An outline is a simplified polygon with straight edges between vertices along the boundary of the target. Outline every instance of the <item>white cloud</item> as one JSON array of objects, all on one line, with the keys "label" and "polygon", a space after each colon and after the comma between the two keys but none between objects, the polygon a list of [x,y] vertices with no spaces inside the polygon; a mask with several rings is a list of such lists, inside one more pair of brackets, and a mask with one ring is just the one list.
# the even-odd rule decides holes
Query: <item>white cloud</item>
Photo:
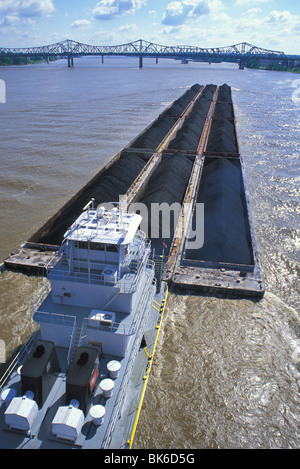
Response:
[{"label": "white cloud", "polygon": [[137,28],[135,24],[124,24],[126,25],[122,25],[119,29],[120,32],[124,33],[137,30]]},{"label": "white cloud", "polygon": [[97,4],[94,10],[93,9],[93,14],[95,19],[104,20],[111,19],[116,15],[118,14],[118,6],[113,4],[115,2],[111,2],[103,0]]},{"label": "white cloud", "polygon": [[293,30],[294,30],[296,34],[300,35],[300,22],[297,22],[294,26]]},{"label": "white cloud", "polygon": [[238,6],[246,6],[256,4],[266,3],[274,1],[275,0],[236,0],[235,5]]},{"label": "white cloud", "polygon": [[55,11],[53,0],[4,0],[0,2],[0,13],[8,15],[10,14],[22,16],[27,17],[41,16],[52,13]]},{"label": "white cloud", "polygon": [[23,20],[23,24],[26,25],[28,25],[30,27],[34,26],[36,23],[37,22],[33,19],[29,18],[24,18]]},{"label": "white cloud", "polygon": [[84,19],[80,20],[77,20],[73,22],[70,26],[72,27],[70,28],[76,29],[82,27],[89,26],[91,23],[91,21]]},{"label": "white cloud", "polygon": [[133,13],[139,9],[147,2],[144,0],[101,0],[96,6],[93,11],[93,15],[95,19],[102,20],[110,20],[115,17],[124,15],[129,13]]},{"label": "white cloud", "polygon": [[209,4],[207,0],[200,1],[194,0],[182,0],[180,1],[174,1],[168,4],[165,12],[163,16],[162,23],[169,26],[175,26],[180,25],[184,23],[188,17],[193,17],[202,16],[207,14],[211,12]]},{"label": "white cloud", "polygon": [[230,29],[232,36],[234,42],[247,42],[260,47],[273,50],[281,50],[288,54],[294,49],[297,49],[295,38],[297,34],[297,24],[299,24],[299,15],[293,15],[286,10],[284,11],[273,10],[265,14],[259,9],[251,8],[238,18],[231,20],[231,25]]},{"label": "white cloud", "polygon": [[257,15],[262,13],[262,9],[260,8],[252,8],[248,10],[243,14],[243,16],[247,16],[248,18],[251,17],[255,16],[256,17]]},{"label": "white cloud", "polygon": [[165,26],[160,32],[166,37],[163,38],[164,44],[173,45],[186,45],[188,44],[193,46],[206,47],[212,44],[207,44],[207,32],[204,27],[199,30],[199,27],[195,26],[191,26],[187,24],[175,26]]},{"label": "white cloud", "polygon": [[19,17],[17,16],[6,15],[0,22],[0,25],[3,26],[11,26],[18,22],[19,22]]},{"label": "white cloud", "polygon": [[92,42],[97,44],[114,45],[118,44],[120,39],[119,32],[115,31],[101,29],[100,31],[95,32],[95,34],[93,34]]},{"label": "white cloud", "polygon": [[290,12],[286,10],[284,11],[272,10],[267,16],[265,20],[268,23],[281,23],[292,22],[295,18],[294,16],[290,14]]}]

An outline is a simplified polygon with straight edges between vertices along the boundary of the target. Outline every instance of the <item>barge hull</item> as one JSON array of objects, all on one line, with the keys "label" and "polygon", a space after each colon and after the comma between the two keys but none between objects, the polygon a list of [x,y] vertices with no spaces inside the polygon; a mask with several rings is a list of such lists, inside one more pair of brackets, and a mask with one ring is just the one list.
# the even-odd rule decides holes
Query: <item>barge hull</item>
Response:
[{"label": "barge hull", "polygon": [[[154,170],[160,162],[162,153],[179,129],[196,101],[204,90],[206,86],[194,85],[168,107],[122,150],[107,162],[93,178],[76,193],[25,242],[9,255],[3,262],[4,268],[18,272],[36,275],[46,275],[48,267],[52,267],[55,260],[56,253],[60,248],[63,236],[76,217],[81,213],[82,209],[95,195],[95,190],[101,189],[103,179],[109,179],[110,173],[114,173],[115,166],[120,162],[121,158],[126,158],[128,154],[141,155],[146,162],[138,175],[127,186],[122,183],[122,191],[116,191],[114,196],[106,194],[97,202],[126,202],[130,203],[136,201],[142,193],[147,182]],[[168,120],[166,127],[160,132],[154,141],[150,139],[152,128],[157,130],[158,124],[162,125],[164,118]],[[171,118],[174,127],[168,126]],[[146,143],[150,141],[151,145],[147,147]],[[57,235],[58,225],[60,233]]]},{"label": "barge hull", "polygon": [[[171,282],[176,290],[187,290],[206,294],[210,293],[236,297],[262,298],[265,291],[265,285],[260,264],[258,251],[254,228],[249,195],[245,178],[244,162],[241,154],[237,135],[235,113],[230,92],[224,101],[224,93],[220,92],[215,97],[215,104],[210,111],[208,128],[203,148],[199,149],[199,168],[197,184],[192,184],[192,195],[189,200],[193,207],[188,213],[184,214],[179,231],[178,237],[173,242],[176,246],[176,258]],[[186,249],[189,238],[189,233],[194,223],[195,203],[204,203],[204,242],[202,247],[194,251]],[[226,109],[226,116],[214,114],[221,105],[230,106],[231,110]],[[210,172],[210,181],[207,175],[208,162],[215,169]],[[218,178],[218,167],[222,169]]]}]

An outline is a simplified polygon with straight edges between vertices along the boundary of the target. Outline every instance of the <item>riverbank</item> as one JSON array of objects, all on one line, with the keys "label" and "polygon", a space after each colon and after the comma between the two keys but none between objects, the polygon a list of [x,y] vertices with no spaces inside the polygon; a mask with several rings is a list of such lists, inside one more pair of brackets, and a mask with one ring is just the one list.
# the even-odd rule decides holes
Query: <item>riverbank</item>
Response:
[{"label": "riverbank", "polygon": [[[17,57],[7,57],[4,55],[0,55],[0,66],[19,65],[35,64],[39,63],[43,63],[47,62],[47,58],[41,56],[33,58],[19,56]],[[57,60],[57,56],[50,56],[48,61],[53,61]]]},{"label": "riverbank", "polygon": [[296,67],[289,67],[284,65],[271,63],[266,65],[260,65],[256,59],[252,59],[244,65],[246,66],[244,67],[251,69],[255,69],[273,71],[278,71],[296,73],[300,73],[300,66]]}]

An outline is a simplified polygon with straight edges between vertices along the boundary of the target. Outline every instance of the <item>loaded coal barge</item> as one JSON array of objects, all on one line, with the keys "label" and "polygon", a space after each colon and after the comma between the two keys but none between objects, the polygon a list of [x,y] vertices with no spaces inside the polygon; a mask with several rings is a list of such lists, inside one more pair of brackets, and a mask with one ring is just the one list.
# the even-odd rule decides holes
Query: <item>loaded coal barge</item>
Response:
[{"label": "loaded coal barge", "polygon": [[[39,274],[44,274],[55,265],[64,234],[92,197],[97,205],[118,201],[129,210],[144,206],[147,210],[143,213],[145,232],[151,240],[157,275],[176,289],[209,294],[219,294],[230,296],[261,298],[264,294],[265,288],[259,258],[245,176],[243,159],[239,147],[231,88],[225,84],[221,86],[195,84],[169,106],[142,132],[97,173],[94,178],[76,194],[26,242],[4,261],[5,268]],[[199,212],[204,221],[199,233],[204,242],[196,246],[189,242],[194,234]],[[160,205],[176,208],[171,214],[151,216],[151,206]],[[169,230],[162,230],[167,222]]]}]

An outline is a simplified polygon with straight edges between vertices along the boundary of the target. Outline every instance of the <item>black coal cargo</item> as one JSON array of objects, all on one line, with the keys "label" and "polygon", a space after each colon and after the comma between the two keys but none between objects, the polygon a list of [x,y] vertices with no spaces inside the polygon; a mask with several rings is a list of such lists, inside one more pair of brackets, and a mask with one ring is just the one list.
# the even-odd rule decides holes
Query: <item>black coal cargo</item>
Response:
[{"label": "black coal cargo", "polygon": [[28,357],[21,370],[22,393],[24,394],[28,391],[32,391],[34,394],[34,399],[40,408],[42,407],[56,379],[56,375],[60,370],[59,364],[54,343],[49,341],[36,340],[30,354]]},{"label": "black coal cargo", "polygon": [[98,352],[96,349],[88,347],[79,347],[75,355],[72,363],[67,373],[66,382],[66,404],[69,405],[72,399],[79,401],[79,406],[82,411],[86,413],[89,400],[93,391],[98,374]]}]

